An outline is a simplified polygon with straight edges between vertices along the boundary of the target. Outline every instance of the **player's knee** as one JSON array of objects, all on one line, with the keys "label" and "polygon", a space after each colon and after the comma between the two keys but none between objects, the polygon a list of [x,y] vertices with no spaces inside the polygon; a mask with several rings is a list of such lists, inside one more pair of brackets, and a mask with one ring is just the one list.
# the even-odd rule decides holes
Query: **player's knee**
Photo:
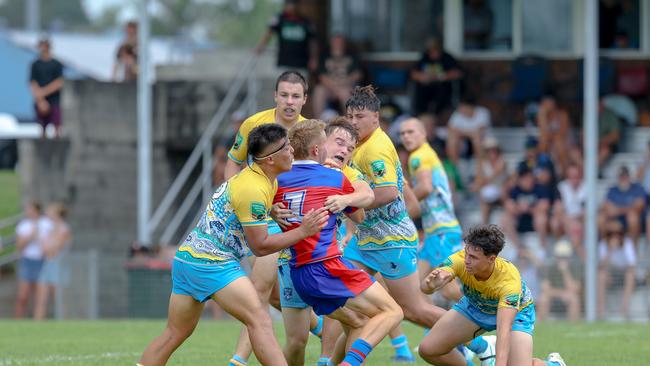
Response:
[{"label": "player's knee", "polygon": [[424,359],[429,361],[438,356],[439,356],[445,353],[439,349],[433,342],[428,342],[425,340],[419,345],[418,350],[419,355]]},{"label": "player's knee", "polygon": [[286,347],[290,354],[297,353],[305,349],[308,342],[308,332],[303,334],[293,334],[287,337],[287,342]]}]

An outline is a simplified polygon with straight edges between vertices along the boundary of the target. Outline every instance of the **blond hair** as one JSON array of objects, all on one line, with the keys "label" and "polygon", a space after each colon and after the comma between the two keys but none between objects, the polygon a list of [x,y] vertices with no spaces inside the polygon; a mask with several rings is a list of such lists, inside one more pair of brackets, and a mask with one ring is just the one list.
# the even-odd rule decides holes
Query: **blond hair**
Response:
[{"label": "blond hair", "polygon": [[324,133],[325,127],[326,124],[321,120],[315,119],[308,119],[310,120],[305,120],[298,123],[289,130],[288,136],[290,143],[294,150],[294,157],[297,159],[306,159],[310,154],[310,148],[316,139]]}]

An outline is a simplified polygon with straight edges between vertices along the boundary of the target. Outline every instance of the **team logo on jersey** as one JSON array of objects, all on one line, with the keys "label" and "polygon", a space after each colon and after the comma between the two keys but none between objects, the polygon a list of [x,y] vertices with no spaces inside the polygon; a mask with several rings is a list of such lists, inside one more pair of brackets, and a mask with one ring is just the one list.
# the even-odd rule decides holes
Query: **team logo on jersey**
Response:
[{"label": "team logo on jersey", "polygon": [[236,136],[235,141],[233,147],[234,150],[238,150],[241,146],[243,141],[243,138],[239,131]]},{"label": "team logo on jersey", "polygon": [[416,157],[417,158],[413,158],[411,164],[413,170],[415,170],[419,168],[420,166],[420,158]]},{"label": "team logo on jersey", "polygon": [[251,205],[251,212],[252,218],[259,221],[265,219],[267,214],[266,209],[264,204],[260,202],[252,202]]},{"label": "team logo on jersey", "polygon": [[519,306],[520,299],[520,295],[518,294],[512,294],[506,296],[505,301],[506,305],[513,307],[515,307]]},{"label": "team logo on jersey", "polygon": [[376,160],[371,163],[371,167],[373,175],[380,178],[384,176],[386,172],[385,164],[383,160]]}]

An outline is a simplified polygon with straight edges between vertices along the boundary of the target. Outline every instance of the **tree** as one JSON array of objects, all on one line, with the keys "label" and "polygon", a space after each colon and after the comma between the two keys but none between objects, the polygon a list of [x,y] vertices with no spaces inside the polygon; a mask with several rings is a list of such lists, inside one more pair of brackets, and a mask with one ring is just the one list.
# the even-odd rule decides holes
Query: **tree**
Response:
[{"label": "tree", "polygon": [[[87,16],[82,7],[81,0],[40,0],[40,28],[43,30],[74,30],[87,29],[90,23]],[[25,28],[25,8],[27,5],[27,0],[4,0],[4,2],[0,2],[0,17],[5,18],[7,26],[13,28]]]}]

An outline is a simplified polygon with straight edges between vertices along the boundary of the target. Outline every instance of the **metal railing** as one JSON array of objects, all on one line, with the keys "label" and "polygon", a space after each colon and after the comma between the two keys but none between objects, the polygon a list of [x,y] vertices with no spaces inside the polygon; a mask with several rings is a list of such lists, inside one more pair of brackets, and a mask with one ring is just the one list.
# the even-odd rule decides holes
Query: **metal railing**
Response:
[{"label": "metal railing", "polygon": [[[7,237],[0,237],[0,267],[14,262],[21,256],[15,249],[16,241],[16,237],[13,233]],[[22,215],[16,215],[11,217],[0,219],[0,230],[16,225],[22,217]]]},{"label": "metal railing", "polygon": [[189,210],[199,197],[202,191],[202,202],[207,202],[211,196],[213,188],[212,183],[212,173],[213,169],[212,152],[213,148],[212,140],[214,135],[228,118],[228,112],[236,101],[241,89],[246,85],[246,97],[243,104],[251,114],[256,108],[257,83],[254,71],[258,60],[257,56],[252,56],[239,70],[234,80],[229,86],[227,94],[176,178],[149,220],[148,229],[153,238],[156,231],[178,197],[181,191],[186,185],[192,173],[202,160],[202,170],[200,175],[165,228],[159,240],[162,244],[171,244],[174,234],[178,232],[180,226],[187,215]]}]

